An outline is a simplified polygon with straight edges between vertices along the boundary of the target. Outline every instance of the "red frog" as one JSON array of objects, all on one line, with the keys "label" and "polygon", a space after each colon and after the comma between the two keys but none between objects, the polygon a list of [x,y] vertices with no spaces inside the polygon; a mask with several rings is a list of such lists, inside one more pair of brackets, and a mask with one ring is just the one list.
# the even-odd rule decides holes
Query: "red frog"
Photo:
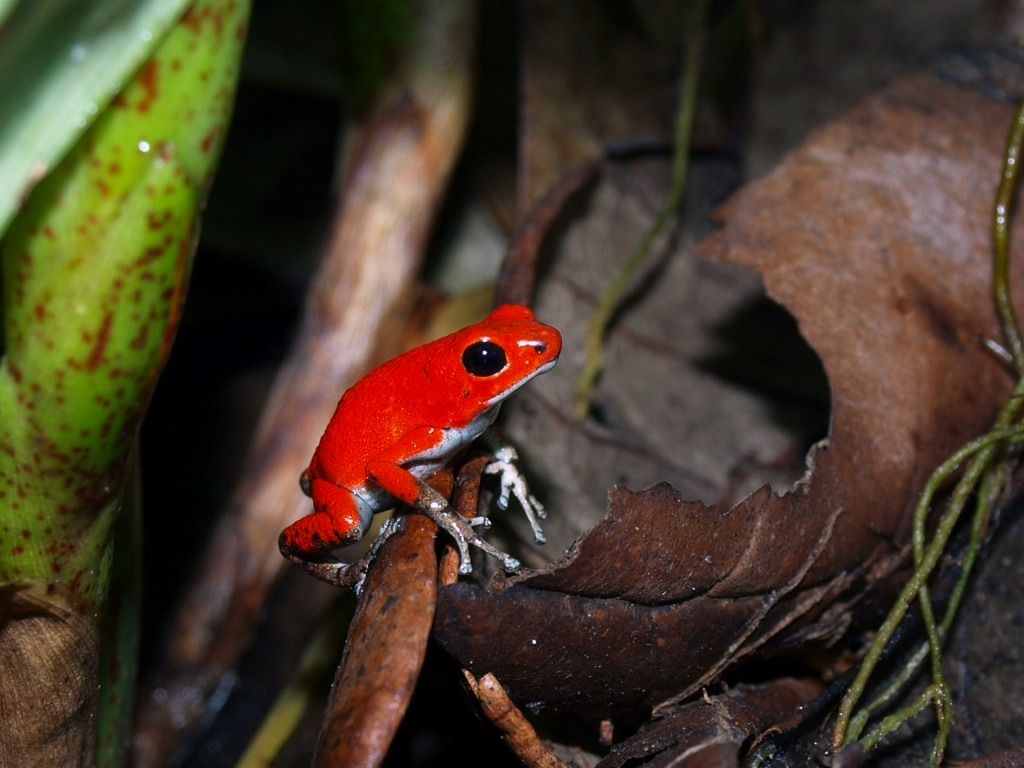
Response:
[{"label": "red frog", "polygon": [[[330,551],[363,538],[375,513],[406,503],[429,517],[454,538],[460,552],[460,573],[471,573],[468,543],[501,560],[506,571],[518,570],[519,562],[481,539],[472,527],[490,525],[485,516],[467,520],[449,508],[446,499],[424,482],[488,429],[496,417],[503,401],[534,377],[553,368],[561,352],[561,336],[556,329],[538,322],[530,308],[505,304],[478,323],[411,350],[374,369],[344,393],[300,482],[304,491],[312,497],[314,511],[286,528],[278,539],[282,554],[314,574],[334,584],[360,587],[367,565],[379,545],[399,524],[389,520],[370,554],[358,567],[332,560]],[[487,471],[501,475],[500,507],[507,507],[510,490],[522,504],[538,542],[545,541],[536,518],[544,518],[544,510],[528,492],[514,465],[515,451],[503,448]]]}]

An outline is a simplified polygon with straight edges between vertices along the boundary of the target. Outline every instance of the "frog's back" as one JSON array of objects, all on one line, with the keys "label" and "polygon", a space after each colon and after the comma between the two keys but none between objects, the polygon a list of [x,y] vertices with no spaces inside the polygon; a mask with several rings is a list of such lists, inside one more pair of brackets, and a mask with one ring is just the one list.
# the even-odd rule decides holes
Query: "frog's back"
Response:
[{"label": "frog's back", "polygon": [[435,410],[435,393],[429,383],[429,361],[421,346],[383,364],[366,375],[343,394],[313,456],[310,466],[310,477],[322,477],[349,489],[365,480],[367,462],[391,446],[410,430],[422,425],[431,426],[430,415]]}]

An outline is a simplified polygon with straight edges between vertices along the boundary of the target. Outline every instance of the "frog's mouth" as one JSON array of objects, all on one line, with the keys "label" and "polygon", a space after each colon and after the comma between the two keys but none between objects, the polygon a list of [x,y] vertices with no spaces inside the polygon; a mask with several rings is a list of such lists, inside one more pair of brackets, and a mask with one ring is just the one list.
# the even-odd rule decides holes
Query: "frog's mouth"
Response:
[{"label": "frog's mouth", "polygon": [[498,404],[534,378],[552,369],[559,362],[557,357],[539,367],[530,374],[520,380],[512,386],[496,395],[487,401],[486,405],[490,406]]}]

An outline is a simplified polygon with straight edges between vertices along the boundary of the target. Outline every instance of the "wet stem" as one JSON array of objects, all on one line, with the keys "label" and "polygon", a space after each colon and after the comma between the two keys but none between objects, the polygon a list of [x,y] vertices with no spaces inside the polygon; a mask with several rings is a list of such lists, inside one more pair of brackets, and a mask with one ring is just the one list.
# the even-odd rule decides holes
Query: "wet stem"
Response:
[{"label": "wet stem", "polygon": [[[990,432],[966,444],[938,467],[926,483],[914,512],[913,537],[914,571],[866,653],[858,673],[840,704],[833,736],[833,748],[838,750],[858,740],[870,752],[888,735],[932,704],[936,708],[937,731],[931,756],[933,766],[941,763],[952,726],[952,697],[942,669],[942,643],[956,616],[995,504],[1007,486],[1017,451],[1024,440],[1024,427],[1020,415],[1024,392],[1024,349],[1009,289],[1009,226],[1019,173],[1019,159],[1024,141],[1024,101],[1014,119],[1007,142],[1002,176],[995,202],[993,228],[994,253],[993,272],[993,297],[1008,356],[1019,378],[1011,396],[998,415]],[[854,711],[884,651],[916,598],[920,608],[928,638],[892,678],[880,695],[854,715]],[[941,622],[937,623],[927,584],[965,507],[973,496],[975,504],[969,540],[959,574]],[[889,715],[861,738],[870,717],[895,699],[929,657],[932,683],[910,703]],[[954,476],[966,464],[955,486],[949,505],[929,543],[926,539],[926,524],[936,495]]]}]

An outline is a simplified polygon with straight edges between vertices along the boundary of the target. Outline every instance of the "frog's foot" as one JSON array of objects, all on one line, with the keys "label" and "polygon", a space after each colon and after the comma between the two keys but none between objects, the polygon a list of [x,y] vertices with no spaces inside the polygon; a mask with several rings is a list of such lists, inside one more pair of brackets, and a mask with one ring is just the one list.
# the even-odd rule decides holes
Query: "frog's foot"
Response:
[{"label": "frog's foot", "polygon": [[361,595],[370,566],[376,559],[380,550],[384,544],[393,534],[402,530],[404,524],[403,517],[393,516],[383,523],[377,536],[366,553],[354,565],[361,568],[361,576],[354,586],[354,590],[357,597]]},{"label": "frog's foot", "polygon": [[353,563],[346,563],[335,561],[326,562],[305,560],[301,556],[285,553],[287,559],[303,568],[308,573],[334,586],[344,588],[352,588],[358,593],[360,592],[370,564],[362,559]]},{"label": "frog's foot", "polygon": [[519,456],[512,446],[503,446],[494,451],[494,459],[483,471],[487,474],[499,475],[500,493],[497,504],[503,511],[508,509],[510,496],[514,496],[524,511],[531,527],[535,541],[539,544],[546,544],[546,538],[538,520],[546,519],[547,514],[543,506],[528,490],[524,475],[515,464]]},{"label": "frog's foot", "polygon": [[490,526],[486,518],[465,519],[448,508],[440,510],[429,508],[420,510],[453,538],[458,549],[460,558],[459,573],[465,575],[473,572],[469,552],[469,545],[473,545],[502,562],[503,568],[508,572],[513,572],[519,569],[521,564],[517,559],[499,550],[476,534],[472,525]]},{"label": "frog's foot", "polygon": [[365,554],[358,560],[352,563],[346,563],[338,561],[318,561],[306,559],[282,546],[282,553],[287,559],[300,566],[309,573],[337,587],[353,589],[357,597],[362,594],[369,570],[385,541],[393,534],[401,529],[401,522],[399,518],[392,517],[382,525],[379,534]]}]

